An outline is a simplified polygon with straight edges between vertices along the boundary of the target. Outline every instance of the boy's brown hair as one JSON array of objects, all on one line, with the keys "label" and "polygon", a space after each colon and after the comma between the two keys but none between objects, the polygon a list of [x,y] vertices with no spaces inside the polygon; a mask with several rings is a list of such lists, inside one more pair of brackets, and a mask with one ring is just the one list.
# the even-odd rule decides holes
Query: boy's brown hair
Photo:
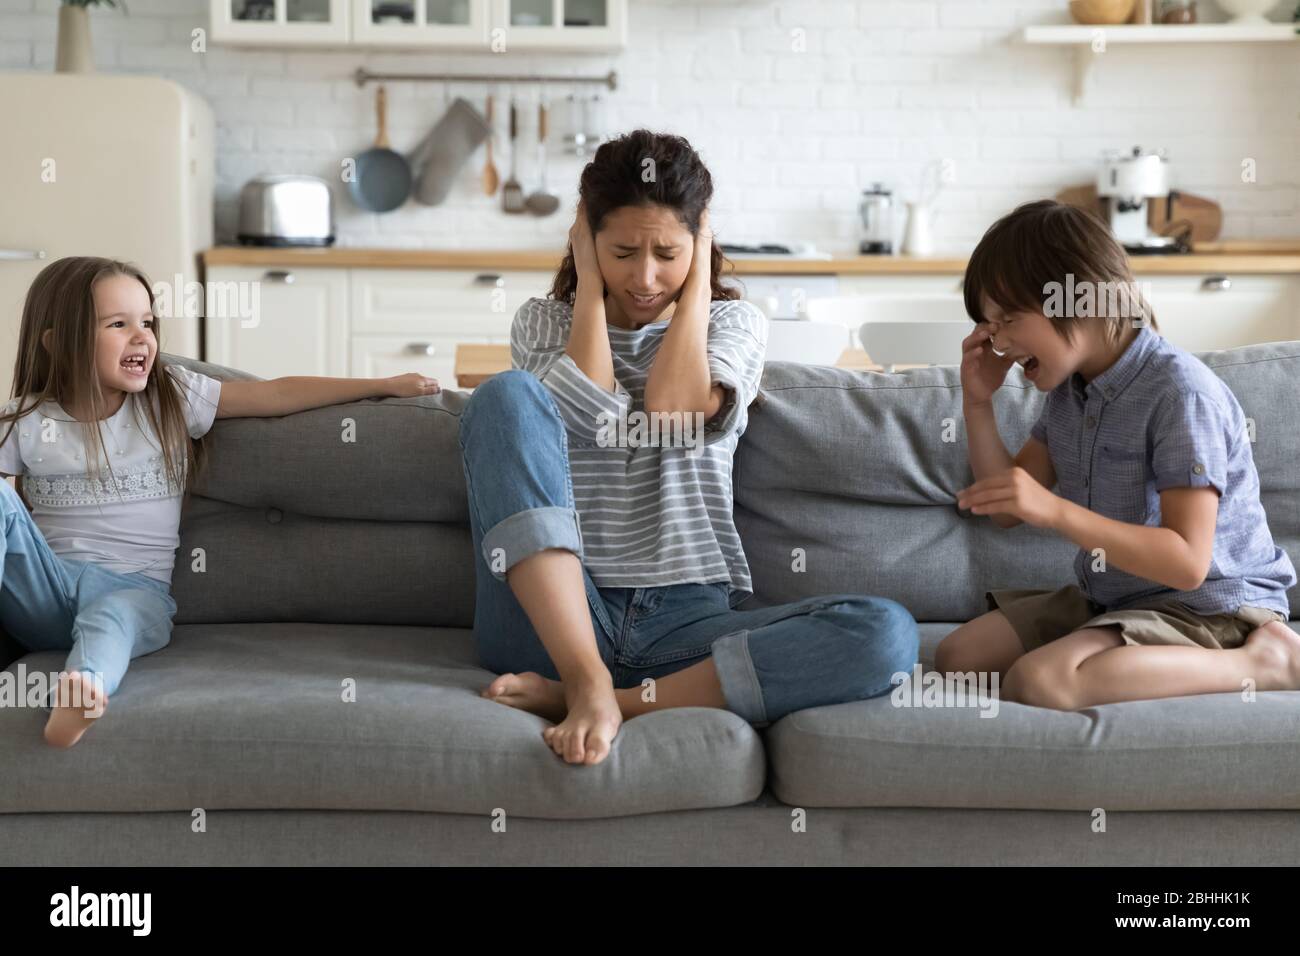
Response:
[{"label": "boy's brown hair", "polygon": [[[985,296],[1005,311],[1043,312],[1063,338],[1071,342],[1075,328],[1095,317],[1104,322],[1105,337],[1112,343],[1120,338],[1126,322],[1141,320],[1158,330],[1154,312],[1135,282],[1125,250],[1100,218],[1080,208],[1047,199],[1024,204],[991,225],[969,258],[964,280],[964,300],[967,313],[976,323],[984,321],[983,302]],[[1076,301],[1086,307],[1076,308],[1075,290],[1088,293]]]},{"label": "boy's brown hair", "polygon": [[[80,422],[88,451],[87,477],[103,481],[98,465],[101,455],[113,476],[112,462],[105,453],[101,426],[107,410],[101,406],[101,393],[95,358],[99,321],[96,314],[93,291],[97,281],[114,276],[125,276],[141,283],[149,297],[158,352],[134,411],[159,440],[164,472],[169,483],[177,490],[186,490],[204,466],[207,451],[202,443],[190,439],[179,384],[167,373],[162,357],[162,332],[152,288],[145,274],[132,264],[101,257],[66,257],[49,264],[37,275],[27,295],[23,311],[12,388],[17,407],[11,413],[0,409],[0,441],[7,440],[20,418],[44,402],[89,410],[92,419]],[[116,489],[115,475],[108,485]],[[43,340],[50,331],[48,348]]]}]

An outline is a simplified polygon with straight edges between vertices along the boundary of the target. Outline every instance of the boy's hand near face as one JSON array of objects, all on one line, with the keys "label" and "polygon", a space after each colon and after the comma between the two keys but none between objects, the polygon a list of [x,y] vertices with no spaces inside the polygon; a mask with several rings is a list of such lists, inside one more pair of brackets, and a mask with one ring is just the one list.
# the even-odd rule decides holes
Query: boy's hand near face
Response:
[{"label": "boy's hand near face", "polygon": [[992,335],[987,323],[980,323],[971,334],[964,339],[962,345],[963,350],[960,372],[964,405],[969,406],[985,405],[991,402],[993,395],[1003,383],[1010,368],[1014,363],[1009,356],[999,356],[994,353],[991,344]]}]

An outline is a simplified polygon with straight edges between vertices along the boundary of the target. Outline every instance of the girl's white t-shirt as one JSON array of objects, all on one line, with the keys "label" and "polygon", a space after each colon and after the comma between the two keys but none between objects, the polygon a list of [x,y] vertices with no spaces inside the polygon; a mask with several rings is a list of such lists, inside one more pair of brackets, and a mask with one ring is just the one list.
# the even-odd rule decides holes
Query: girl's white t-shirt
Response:
[{"label": "girl's white t-shirt", "polygon": [[[54,553],[66,559],[93,562],[119,573],[139,572],[170,585],[177,547],[182,492],[168,484],[160,443],[144,415],[140,395],[130,392],[117,413],[100,423],[104,450],[112,464],[112,475],[101,453],[98,480],[88,474],[83,426],[54,402],[44,402],[19,419],[5,438],[9,423],[0,425],[0,474],[23,476],[23,493],[32,506],[32,517]],[[188,433],[194,439],[204,436],[214,422],[221,381],[174,364],[163,368],[178,381]],[[17,398],[9,403],[8,412],[18,408]]]}]

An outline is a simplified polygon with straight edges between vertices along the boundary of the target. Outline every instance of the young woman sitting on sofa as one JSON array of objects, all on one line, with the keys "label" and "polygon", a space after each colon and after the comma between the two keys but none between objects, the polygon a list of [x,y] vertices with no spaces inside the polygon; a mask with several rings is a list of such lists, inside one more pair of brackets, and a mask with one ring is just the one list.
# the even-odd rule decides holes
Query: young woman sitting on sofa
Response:
[{"label": "young woman sitting on sofa", "polygon": [[578,209],[566,254],[548,297],[531,299],[520,308],[512,324],[512,368],[478,387],[462,415],[460,431],[476,560],[476,647],[482,665],[500,674],[481,694],[489,699],[546,717],[544,740],[566,762],[591,765],[605,760],[622,721],[656,709],[686,706],[727,708],[758,727],[800,709],[873,697],[889,692],[893,674],[910,671],[917,657],[917,628],[909,612],[893,601],[858,595],[820,596],[773,608],[734,609],[752,590],[748,566],[732,518],[732,458],[762,373],[767,329],[762,313],[719,280],[723,258],[709,227],[710,173],[684,138],[638,130],[602,145],[581,176]]}]

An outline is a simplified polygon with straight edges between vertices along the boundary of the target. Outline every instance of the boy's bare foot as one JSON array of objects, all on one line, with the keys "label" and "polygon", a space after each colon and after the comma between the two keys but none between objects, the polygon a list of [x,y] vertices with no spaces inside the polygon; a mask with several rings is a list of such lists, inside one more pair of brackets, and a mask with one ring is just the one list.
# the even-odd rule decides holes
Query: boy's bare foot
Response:
[{"label": "boy's bare foot", "polygon": [[109,699],[91,675],[76,671],[72,671],[60,675],[51,714],[47,722],[44,732],[45,741],[53,747],[70,748],[76,744],[96,719],[103,714]]},{"label": "boy's bare foot", "polygon": [[623,721],[610,676],[606,673],[604,677],[563,684],[567,707],[567,714],[561,723],[544,731],[542,736],[555,753],[570,763],[597,764],[608,756],[612,742]]},{"label": "boy's bare foot", "polygon": [[1284,623],[1275,621],[1257,628],[1246,639],[1244,647],[1255,659],[1258,665],[1257,690],[1300,690],[1300,636]]},{"label": "boy's bare foot", "polygon": [[532,671],[519,674],[510,673],[501,675],[495,679],[481,692],[481,696],[515,708],[524,710],[556,723],[562,721],[568,712],[562,684]]}]

